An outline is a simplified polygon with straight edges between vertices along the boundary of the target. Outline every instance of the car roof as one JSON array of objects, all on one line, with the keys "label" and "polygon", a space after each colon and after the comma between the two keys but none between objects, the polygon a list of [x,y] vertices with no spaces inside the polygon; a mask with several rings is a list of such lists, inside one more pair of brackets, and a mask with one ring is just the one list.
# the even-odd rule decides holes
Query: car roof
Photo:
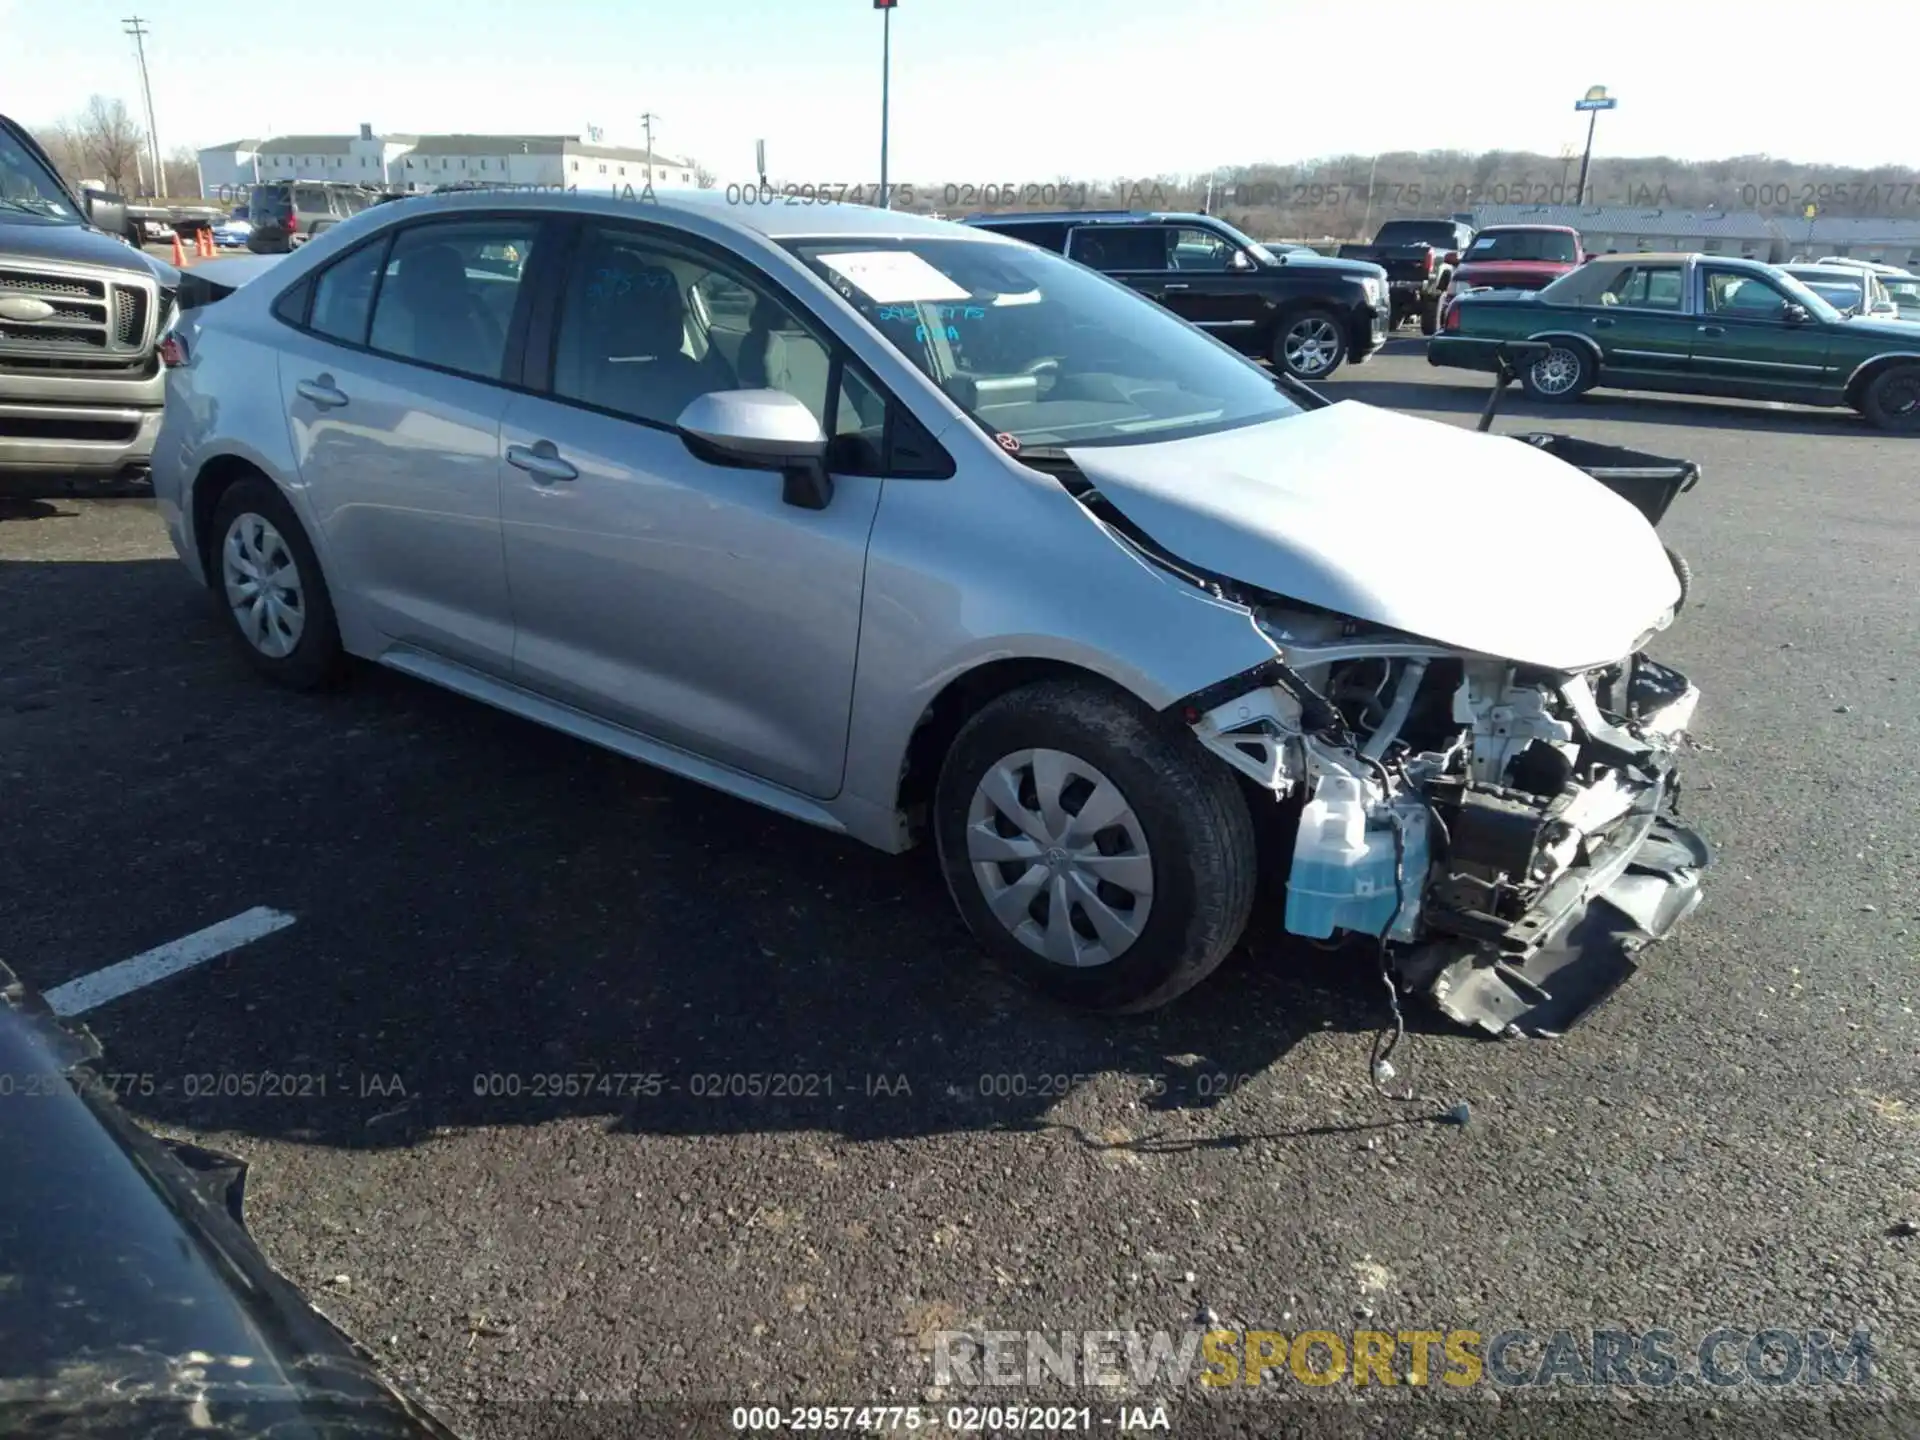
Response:
[{"label": "car roof", "polygon": [[1863,276],[1873,273],[1853,267],[1825,264],[1803,263],[1787,263],[1779,267],[1796,276],[1811,274],[1821,277],[1859,281]]},{"label": "car roof", "polygon": [[1218,218],[1198,212],[1158,211],[1103,211],[1071,210],[1067,211],[998,213],[992,212],[977,212],[963,218],[966,224],[1055,224],[1059,223],[1086,224],[1167,223],[1219,222]]},{"label": "car roof", "polygon": [[1481,236],[1493,233],[1512,231],[1544,231],[1577,235],[1580,233],[1576,227],[1548,224],[1522,223],[1517,222],[1488,225],[1477,230],[1476,235]]},{"label": "car roof", "polygon": [[986,232],[904,211],[835,202],[785,204],[777,195],[768,203],[757,203],[758,191],[735,187],[736,198],[729,200],[726,190],[660,189],[618,195],[574,192],[471,189],[454,192],[404,196],[379,208],[382,214],[426,215],[477,210],[523,210],[591,215],[643,215],[701,217],[735,230],[773,240],[820,237],[968,237],[983,243],[1008,243]]}]

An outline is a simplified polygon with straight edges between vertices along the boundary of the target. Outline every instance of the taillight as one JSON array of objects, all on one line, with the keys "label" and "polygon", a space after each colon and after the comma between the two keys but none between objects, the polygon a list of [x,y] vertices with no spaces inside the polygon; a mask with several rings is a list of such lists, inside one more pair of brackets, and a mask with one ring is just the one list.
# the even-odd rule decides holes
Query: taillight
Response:
[{"label": "taillight", "polygon": [[1425,250],[1424,259],[1424,265],[1425,273],[1430,275],[1433,271],[1435,267],[1435,254],[1430,246]]},{"label": "taillight", "polygon": [[290,234],[297,229],[297,213],[290,209],[283,218],[283,226]]},{"label": "taillight", "polygon": [[189,359],[188,349],[184,338],[178,334],[169,334],[161,340],[158,349],[158,354],[164,366],[168,368],[176,368],[186,365]]},{"label": "taillight", "polygon": [[1457,298],[1447,308],[1443,323],[1444,330],[1450,332],[1457,332],[1460,327],[1460,320],[1459,299]]}]

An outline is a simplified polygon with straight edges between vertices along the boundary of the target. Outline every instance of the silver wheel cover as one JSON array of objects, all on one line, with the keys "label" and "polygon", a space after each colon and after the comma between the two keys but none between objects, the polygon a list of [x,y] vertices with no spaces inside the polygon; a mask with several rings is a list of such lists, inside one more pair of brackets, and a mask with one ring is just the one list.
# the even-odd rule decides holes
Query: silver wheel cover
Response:
[{"label": "silver wheel cover", "polygon": [[1532,377],[1535,388],[1545,395],[1561,395],[1571,390],[1579,378],[1581,366],[1580,358],[1569,350],[1561,347],[1554,347],[1533,366]]},{"label": "silver wheel cover", "polygon": [[302,582],[293,553],[272,523],[256,513],[244,512],[233,520],[222,542],[222,580],[227,602],[243,636],[258,652],[271,658],[284,658],[297,647],[304,629],[306,611]]},{"label": "silver wheel cover", "polygon": [[1331,369],[1339,356],[1340,337],[1333,323],[1324,316],[1308,316],[1294,322],[1286,331],[1283,341],[1283,351],[1288,367],[1297,373],[1317,377]]},{"label": "silver wheel cover", "polygon": [[1108,964],[1135,944],[1149,919],[1153,892],[1153,861],[1140,820],[1119,788],[1095,766],[1057,749],[1031,749],[1009,753],[987,769],[974,791],[966,821],[967,861],[992,914],[1026,948],[1056,964],[1080,968]]}]

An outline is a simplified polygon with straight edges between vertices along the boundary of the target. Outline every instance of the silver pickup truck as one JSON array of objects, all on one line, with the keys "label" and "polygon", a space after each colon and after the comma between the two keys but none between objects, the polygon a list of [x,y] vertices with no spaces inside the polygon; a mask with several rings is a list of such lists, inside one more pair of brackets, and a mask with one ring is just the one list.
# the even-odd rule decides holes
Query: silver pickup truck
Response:
[{"label": "silver pickup truck", "polygon": [[127,244],[125,202],[102,193],[75,194],[25,130],[0,115],[0,473],[51,472],[79,482],[142,480],[146,475],[164,403],[164,372],[156,350],[175,305],[180,273]]}]

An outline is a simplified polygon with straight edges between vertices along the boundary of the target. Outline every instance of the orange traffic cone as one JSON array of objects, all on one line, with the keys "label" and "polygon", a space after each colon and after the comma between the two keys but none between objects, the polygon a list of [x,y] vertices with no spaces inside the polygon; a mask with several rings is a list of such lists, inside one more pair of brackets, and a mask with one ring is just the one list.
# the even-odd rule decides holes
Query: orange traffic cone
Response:
[{"label": "orange traffic cone", "polygon": [[179,236],[176,231],[173,239],[172,252],[172,263],[177,268],[184,268],[187,263]]},{"label": "orange traffic cone", "polygon": [[210,228],[203,227],[197,232],[199,253],[202,258],[212,258],[217,255]]}]

